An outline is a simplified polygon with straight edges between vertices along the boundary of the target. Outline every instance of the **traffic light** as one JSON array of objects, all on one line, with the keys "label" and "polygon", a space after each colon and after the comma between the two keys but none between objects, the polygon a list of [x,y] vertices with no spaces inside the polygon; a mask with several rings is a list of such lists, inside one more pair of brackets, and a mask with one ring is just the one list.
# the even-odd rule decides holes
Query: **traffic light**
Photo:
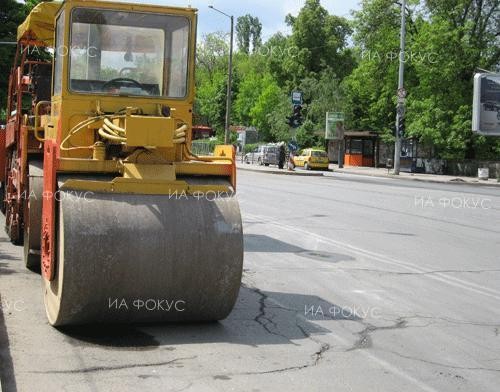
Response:
[{"label": "traffic light", "polygon": [[295,128],[299,127],[303,123],[302,118],[302,106],[297,104],[296,103],[293,107],[293,112],[292,116],[288,117],[287,118],[287,123],[290,127]]},{"label": "traffic light", "polygon": [[293,106],[293,114],[291,118],[291,125],[294,129],[295,128],[299,127],[302,123],[302,115],[301,110],[302,112],[302,106],[297,104]]},{"label": "traffic light", "polygon": [[398,132],[399,138],[404,138],[405,132],[405,118],[403,117],[402,116],[399,120],[398,128]]}]

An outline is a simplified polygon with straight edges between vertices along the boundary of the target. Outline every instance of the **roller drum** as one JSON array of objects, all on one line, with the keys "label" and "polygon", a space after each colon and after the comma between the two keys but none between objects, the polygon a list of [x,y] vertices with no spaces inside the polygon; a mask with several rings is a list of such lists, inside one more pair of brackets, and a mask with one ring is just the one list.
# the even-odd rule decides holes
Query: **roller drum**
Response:
[{"label": "roller drum", "polygon": [[81,193],[73,191],[66,191],[59,194],[56,275],[52,282],[45,280],[45,302],[49,323],[59,325],[110,322],[114,323],[131,322],[196,321],[219,320],[228,316],[236,301],[241,281],[243,257],[243,243],[241,217],[237,200],[233,197],[210,199],[181,196]]}]

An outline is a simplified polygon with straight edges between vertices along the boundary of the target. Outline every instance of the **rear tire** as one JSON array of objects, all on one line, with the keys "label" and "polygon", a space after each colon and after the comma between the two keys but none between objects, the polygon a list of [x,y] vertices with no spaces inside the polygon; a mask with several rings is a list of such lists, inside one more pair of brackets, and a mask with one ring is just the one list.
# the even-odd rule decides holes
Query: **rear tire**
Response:
[{"label": "rear tire", "polygon": [[26,197],[24,201],[24,229],[23,233],[24,241],[24,262],[26,267],[33,271],[39,271],[40,267],[41,222],[42,210],[43,186],[43,163],[40,161],[29,162],[28,185],[26,191]]},{"label": "rear tire", "polygon": [[307,170],[311,170],[310,166],[309,166],[308,162],[305,162],[304,165],[304,169]]}]

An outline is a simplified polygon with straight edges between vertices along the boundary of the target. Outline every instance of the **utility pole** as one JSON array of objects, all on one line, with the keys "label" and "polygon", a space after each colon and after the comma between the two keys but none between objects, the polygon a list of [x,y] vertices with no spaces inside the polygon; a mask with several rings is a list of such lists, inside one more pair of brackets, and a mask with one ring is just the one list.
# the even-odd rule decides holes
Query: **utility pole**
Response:
[{"label": "utility pole", "polygon": [[340,169],[344,168],[344,139],[339,139],[338,142],[338,168]]},{"label": "utility pole", "polygon": [[400,45],[399,68],[398,97],[398,105],[396,122],[395,143],[394,168],[394,174],[399,176],[400,172],[401,143],[402,135],[400,135],[401,124],[405,115],[405,103],[406,93],[404,89],[404,72],[405,50],[406,26],[406,0],[402,0],[401,9],[401,24]]},{"label": "utility pole", "polygon": [[229,51],[228,72],[227,94],[226,101],[226,105],[225,128],[225,143],[226,145],[230,144],[230,132],[231,112],[232,90],[232,82],[233,64],[232,66],[233,58],[233,46],[234,24],[234,16],[225,13],[215,8],[211,5],[209,5],[209,9],[210,8],[230,18],[231,23],[230,36],[230,47]]}]

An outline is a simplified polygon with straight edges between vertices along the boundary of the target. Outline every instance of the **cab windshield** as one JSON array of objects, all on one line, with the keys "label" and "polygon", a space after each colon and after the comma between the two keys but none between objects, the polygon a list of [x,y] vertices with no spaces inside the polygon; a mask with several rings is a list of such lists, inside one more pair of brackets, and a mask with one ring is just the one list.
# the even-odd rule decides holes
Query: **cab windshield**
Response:
[{"label": "cab windshield", "polygon": [[75,8],[71,16],[71,28],[69,85],[71,91],[96,94],[154,96],[164,96],[172,98],[184,98],[187,92],[189,33],[190,24],[188,18],[178,16],[93,9]]},{"label": "cab windshield", "polygon": [[323,158],[327,157],[326,152],[322,151],[312,151],[311,155],[314,157],[318,157]]}]

